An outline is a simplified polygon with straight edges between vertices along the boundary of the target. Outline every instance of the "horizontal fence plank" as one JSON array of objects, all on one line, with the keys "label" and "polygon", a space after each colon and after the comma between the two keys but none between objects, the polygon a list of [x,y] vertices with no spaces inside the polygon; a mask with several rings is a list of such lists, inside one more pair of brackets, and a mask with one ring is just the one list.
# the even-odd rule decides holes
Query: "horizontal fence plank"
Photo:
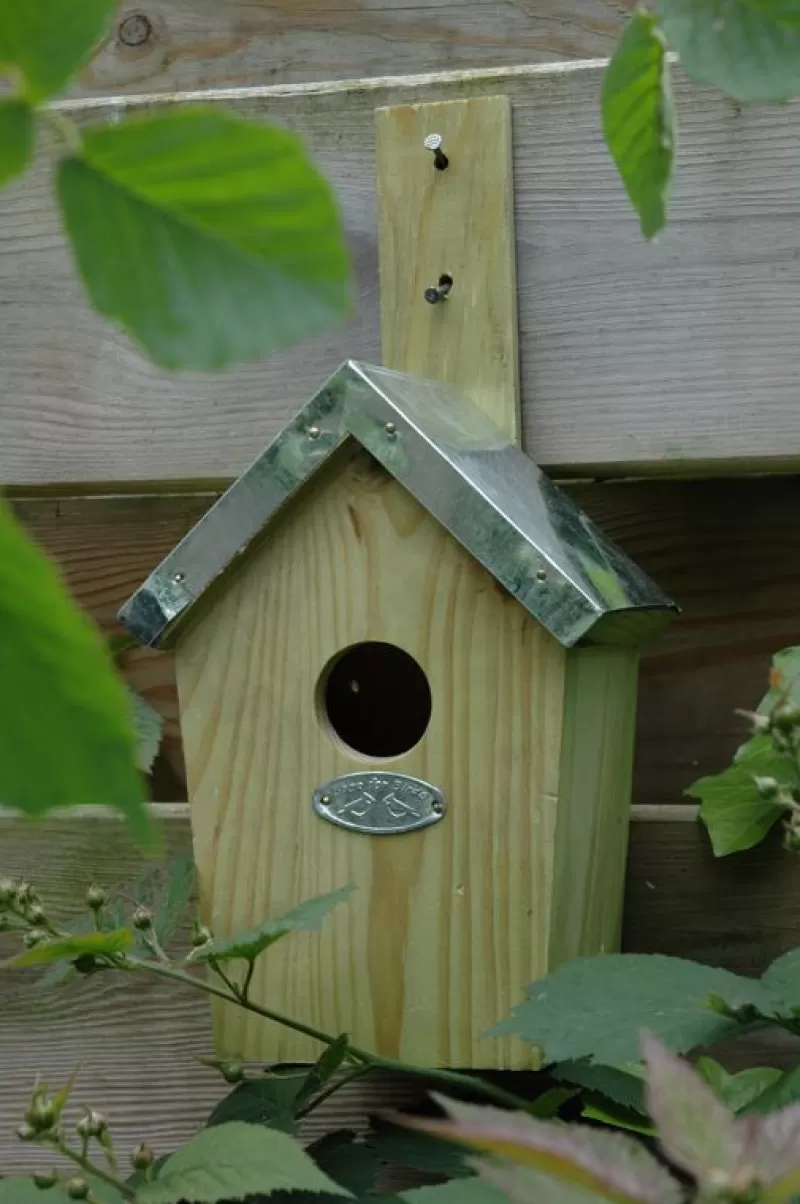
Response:
[{"label": "horizontal fence plank", "polygon": [[[33,975],[0,971],[0,1169],[5,1175],[32,1168],[37,1156],[13,1138],[37,1072],[52,1085],[64,1080],[79,1062],[82,1068],[75,1102],[101,1108],[111,1120],[121,1151],[128,1151],[141,1139],[149,1140],[159,1152],[166,1152],[197,1129],[226,1088],[196,1059],[212,1051],[209,1013],[203,998],[178,986],[100,977],[44,992]],[[667,953],[723,965],[739,973],[758,974],[772,958],[796,944],[800,913],[795,860],[779,851],[775,842],[749,854],[721,862],[714,861],[699,825],[672,819],[666,807],[659,822],[632,822],[624,941],[627,951]],[[31,879],[42,891],[54,915],[67,916],[82,908],[84,889],[94,880],[109,886],[132,881],[143,866],[121,820],[107,813],[84,810],[29,825],[0,811],[0,872]],[[411,1104],[419,1099],[419,1085],[395,1078],[355,1086],[331,1106],[314,1114],[313,1137],[330,1128],[363,1123],[366,1112]],[[771,1037],[725,1051],[729,1066],[773,1061],[784,1062],[796,1052],[797,1042]],[[158,806],[170,853],[190,851],[189,805]],[[0,955],[13,948],[5,936],[0,942]]]},{"label": "horizontal fence plank", "polygon": [[[800,465],[800,412],[795,357],[800,322],[795,298],[800,280],[800,196],[795,183],[800,104],[746,110],[678,78],[676,89],[681,122],[680,161],[669,229],[657,245],[646,245],[603,144],[598,109],[600,66],[570,65],[186,95],[282,122],[300,133],[338,193],[355,266],[357,311],[348,322],[266,362],[219,375],[164,375],[149,365],[119,332],[90,313],[81,295],[50,194],[46,143],[35,170],[0,195],[0,304],[16,317],[0,329],[0,483],[15,489],[120,482],[214,481],[236,475],[344,358],[379,358],[373,116],[377,105],[504,93],[513,100],[524,447],[541,463],[583,475],[749,470]],[[75,102],[72,115],[107,120],[125,110],[124,97],[104,102]],[[174,102],[166,97],[139,98],[143,107]],[[432,280],[448,265],[431,263]]]},{"label": "horizontal fence plank", "polygon": [[[574,498],[681,605],[683,613],[642,660],[634,787],[634,801],[647,806],[680,802],[683,790],[697,777],[723,768],[744,735],[744,724],[734,709],[754,705],[763,694],[771,654],[779,648],[800,641],[800,491],[796,477],[734,481],[617,483],[569,486]],[[60,563],[79,602],[107,629],[113,629],[116,609],[209,505],[214,495],[174,497],[135,497],[18,501],[17,510],[27,527]],[[126,662],[131,680],[165,717],[168,732],[154,781],[155,799],[186,797],[172,662],[168,654],[137,650]]]},{"label": "horizontal fence plank", "polygon": [[571,0],[568,5],[542,0],[533,4],[514,0],[397,0],[286,0],[148,0],[143,4],[120,6],[112,37],[81,75],[73,95],[178,89],[305,82],[459,68],[495,67],[523,62],[599,57],[609,54],[631,6],[629,0]]}]

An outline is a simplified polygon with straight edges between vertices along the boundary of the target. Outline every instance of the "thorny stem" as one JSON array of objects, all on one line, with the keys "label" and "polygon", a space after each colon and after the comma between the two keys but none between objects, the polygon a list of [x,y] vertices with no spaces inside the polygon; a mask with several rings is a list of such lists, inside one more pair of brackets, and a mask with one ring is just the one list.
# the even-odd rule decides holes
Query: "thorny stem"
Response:
[{"label": "thorny stem", "polygon": [[126,1199],[134,1201],[136,1193],[133,1189],[110,1173],[93,1163],[87,1156],[80,1154],[69,1146],[62,1134],[52,1134],[50,1139],[51,1143],[60,1154],[72,1162],[85,1172],[112,1187]]},{"label": "thorny stem", "polygon": [[[366,1069],[380,1069],[427,1079],[474,1092],[508,1108],[530,1111],[533,1106],[530,1102],[501,1087],[470,1075],[455,1071],[416,1066],[396,1059],[382,1057],[351,1045],[347,1052]],[[227,991],[208,980],[196,977],[174,966],[128,956],[126,960],[126,968],[144,970],[188,985],[229,1002],[235,1003],[249,1011],[329,1046],[338,1039],[334,1036],[274,1011],[243,997],[235,990],[216,965],[216,970],[232,989]]]}]

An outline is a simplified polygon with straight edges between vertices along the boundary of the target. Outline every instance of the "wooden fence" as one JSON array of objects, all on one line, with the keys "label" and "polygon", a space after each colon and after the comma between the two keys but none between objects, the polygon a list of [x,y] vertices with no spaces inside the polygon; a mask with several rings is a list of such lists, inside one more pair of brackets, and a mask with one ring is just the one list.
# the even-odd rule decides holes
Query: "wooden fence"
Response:
[{"label": "wooden fence", "polygon": [[[646,246],[602,144],[598,115],[599,63],[536,64],[608,52],[628,6],[573,0],[568,11],[526,2],[328,0],[246,3],[242,0],[154,0],[139,11],[123,4],[117,32],[66,103],[79,121],[106,120],[130,107],[170,105],[181,88],[208,102],[271,118],[301,132],[339,195],[358,277],[358,311],[349,323],[269,362],[217,376],[166,376],[147,364],[122,336],[91,314],[81,295],[51,200],[45,135],[35,172],[0,195],[0,477],[25,523],[60,563],[79,601],[108,630],[118,605],[294,410],[344,358],[378,359],[377,253],[372,124],[376,106],[409,101],[507,93],[513,100],[524,447],[568,486],[584,507],[683,607],[683,616],[643,663],[624,947],[675,953],[753,973],[799,938],[795,863],[771,847],[716,863],[681,791],[697,776],[721,768],[744,733],[734,710],[760,697],[772,651],[800,639],[800,492],[791,471],[800,468],[800,185],[800,110],[796,105],[750,111],[677,79],[682,135],[670,228],[657,246]],[[163,1149],[197,1127],[222,1088],[193,1058],[211,1048],[207,1006],[173,987],[90,983],[43,995],[26,978],[0,977],[0,1174],[29,1166],[29,1152],[11,1137],[37,1070],[54,1082],[83,1061],[80,1098],[107,1110],[125,1143],[151,1137]],[[87,883],[130,880],[141,864],[118,819],[77,811],[32,827],[0,813],[0,870],[34,878],[63,913],[77,906]],[[189,823],[170,656],[142,651],[130,656],[129,677],[167,719],[167,737],[154,776],[154,796],[173,849],[189,848]],[[338,1106],[337,1121],[357,1118],[381,1096],[358,1089]],[[396,1081],[393,1099],[410,1090]]]}]

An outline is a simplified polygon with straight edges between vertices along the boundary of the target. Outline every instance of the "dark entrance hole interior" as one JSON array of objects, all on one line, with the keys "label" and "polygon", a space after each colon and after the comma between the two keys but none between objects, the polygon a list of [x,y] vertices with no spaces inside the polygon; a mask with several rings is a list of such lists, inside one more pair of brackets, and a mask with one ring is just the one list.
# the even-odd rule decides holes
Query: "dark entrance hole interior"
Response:
[{"label": "dark entrance hole interior", "polygon": [[431,691],[424,671],[412,656],[400,648],[388,643],[371,641],[353,645],[331,661],[321,675],[319,691],[320,708],[330,728],[343,743],[356,752],[373,757],[391,757],[403,754],[417,744],[426,731],[432,712]]}]

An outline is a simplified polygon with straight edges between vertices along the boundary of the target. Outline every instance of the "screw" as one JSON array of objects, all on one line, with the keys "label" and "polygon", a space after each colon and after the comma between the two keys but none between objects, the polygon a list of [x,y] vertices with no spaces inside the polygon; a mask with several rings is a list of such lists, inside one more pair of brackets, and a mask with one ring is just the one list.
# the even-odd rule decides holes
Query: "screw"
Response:
[{"label": "screw", "polygon": [[441,135],[437,133],[432,133],[427,136],[424,141],[425,148],[433,153],[434,159],[434,165],[437,170],[442,171],[446,169],[449,164],[449,160],[442,150],[442,146],[443,140]]},{"label": "screw", "polygon": [[308,428],[307,432],[309,439],[315,440],[319,438],[321,434],[321,431],[319,427],[315,425],[313,425]]},{"label": "screw", "polygon": [[435,814],[440,815],[443,813],[443,806],[441,802],[436,799],[432,804],[432,810]]},{"label": "screw", "polygon": [[178,570],[173,573],[172,578],[172,582],[175,584],[182,584],[186,578],[186,574],[182,571]]},{"label": "screw", "polygon": [[321,796],[320,801],[323,806],[329,806],[332,800],[330,796],[326,794]]},{"label": "screw", "polygon": [[149,41],[153,33],[152,23],[144,13],[133,13],[126,17],[120,24],[118,28],[118,37],[123,44],[130,47],[138,47]]},{"label": "screw", "polygon": [[446,298],[452,289],[453,283],[453,278],[447,274],[441,274],[438,285],[426,288],[424,295],[425,301],[432,305],[438,303]]},{"label": "screw", "polygon": [[397,430],[396,425],[392,422],[387,422],[383,428],[388,439],[393,440],[397,438]]},{"label": "screw", "polygon": [[540,582],[545,582],[547,579],[547,572],[543,569],[539,569],[536,573],[536,579]]}]

